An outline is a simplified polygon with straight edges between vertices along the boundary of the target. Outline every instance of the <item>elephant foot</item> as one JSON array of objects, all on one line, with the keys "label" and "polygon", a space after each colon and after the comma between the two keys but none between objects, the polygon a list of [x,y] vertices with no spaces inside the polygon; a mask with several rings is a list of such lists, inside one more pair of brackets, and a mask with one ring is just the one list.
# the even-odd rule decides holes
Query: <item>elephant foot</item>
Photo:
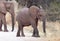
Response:
[{"label": "elephant foot", "polygon": [[20,35],[23,37],[25,37],[25,35]]},{"label": "elephant foot", "polygon": [[1,28],[0,31],[3,31]]},{"label": "elephant foot", "polygon": [[8,32],[8,30],[4,30],[4,32]]},{"label": "elephant foot", "polygon": [[32,35],[32,37],[41,37],[38,35]]},{"label": "elephant foot", "polygon": [[20,33],[19,35],[18,33],[16,37],[20,37]]}]

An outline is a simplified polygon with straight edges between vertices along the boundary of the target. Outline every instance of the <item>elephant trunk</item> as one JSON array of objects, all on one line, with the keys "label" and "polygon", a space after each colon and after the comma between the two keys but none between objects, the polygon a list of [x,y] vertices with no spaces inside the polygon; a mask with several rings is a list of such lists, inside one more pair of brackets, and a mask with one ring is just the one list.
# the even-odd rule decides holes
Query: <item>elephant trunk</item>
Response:
[{"label": "elephant trunk", "polygon": [[12,32],[14,30],[15,20],[15,15],[13,14],[11,15],[12,21]]},{"label": "elephant trunk", "polygon": [[46,18],[44,16],[43,21],[43,31],[46,35]]},{"label": "elephant trunk", "polygon": [[12,32],[14,29],[14,17],[12,15]]}]

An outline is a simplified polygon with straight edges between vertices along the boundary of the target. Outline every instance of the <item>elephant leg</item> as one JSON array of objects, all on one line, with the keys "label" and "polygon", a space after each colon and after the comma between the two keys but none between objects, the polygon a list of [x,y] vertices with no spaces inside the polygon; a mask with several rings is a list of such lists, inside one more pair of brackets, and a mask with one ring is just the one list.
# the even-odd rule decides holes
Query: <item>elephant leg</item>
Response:
[{"label": "elephant leg", "polygon": [[21,28],[21,34],[24,38],[25,36],[23,30],[23,25]]},{"label": "elephant leg", "polygon": [[33,35],[31,36],[35,36],[35,30],[33,28]]},{"label": "elephant leg", "polygon": [[7,27],[5,15],[2,19],[4,26],[4,32],[8,32]]},{"label": "elephant leg", "polygon": [[39,34],[37,27],[37,24],[35,20],[32,20],[31,24],[33,28],[33,35],[31,36],[36,37],[40,37]]},{"label": "elephant leg", "polygon": [[[35,33],[34,24],[32,24],[33,30],[33,36],[35,36]],[[37,24],[35,23],[36,24],[35,27],[37,27]]]},{"label": "elephant leg", "polygon": [[2,21],[0,19],[0,31],[2,31]]},{"label": "elephant leg", "polygon": [[20,28],[21,26],[19,22],[18,21],[18,26],[17,37],[21,36],[20,35],[20,31],[21,29]]}]

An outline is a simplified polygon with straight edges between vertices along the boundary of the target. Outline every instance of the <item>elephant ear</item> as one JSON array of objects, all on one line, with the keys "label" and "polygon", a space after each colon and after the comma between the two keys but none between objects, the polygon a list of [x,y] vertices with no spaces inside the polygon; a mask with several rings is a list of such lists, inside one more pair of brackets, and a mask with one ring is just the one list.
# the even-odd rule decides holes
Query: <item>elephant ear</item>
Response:
[{"label": "elephant ear", "polygon": [[29,9],[30,16],[35,19],[37,18],[39,8],[36,6],[31,6]]}]

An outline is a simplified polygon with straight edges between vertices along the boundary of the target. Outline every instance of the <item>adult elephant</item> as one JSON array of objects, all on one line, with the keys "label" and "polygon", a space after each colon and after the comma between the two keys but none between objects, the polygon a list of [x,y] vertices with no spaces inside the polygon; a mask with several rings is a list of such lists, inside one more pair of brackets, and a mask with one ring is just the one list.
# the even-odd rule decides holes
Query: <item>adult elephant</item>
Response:
[{"label": "adult elephant", "polygon": [[39,37],[39,32],[37,28],[38,22],[39,19],[43,21],[43,29],[44,33],[46,33],[45,28],[45,20],[46,16],[45,18],[46,15],[44,10],[43,9],[36,6],[32,6],[29,8],[26,7],[19,11],[16,17],[16,19],[18,23],[18,29],[17,36],[19,37],[20,36],[20,32],[21,32],[21,36],[25,36],[23,31],[23,27],[26,26],[32,25],[33,29],[33,35],[31,36],[35,37]]},{"label": "adult elephant", "polygon": [[[4,25],[4,30],[7,31],[9,31],[7,29],[6,22],[6,18],[5,17],[7,12],[9,12],[11,14],[12,22],[12,32],[14,29],[14,22],[15,18],[14,20],[15,16],[14,10],[14,6],[13,2],[4,1],[0,1],[0,14],[5,14],[3,15],[5,19],[3,20],[5,20],[4,23],[5,27]],[[0,23],[0,30],[2,30],[2,25],[1,24],[3,23]],[[2,17],[2,16],[1,15],[1,17]]]}]

